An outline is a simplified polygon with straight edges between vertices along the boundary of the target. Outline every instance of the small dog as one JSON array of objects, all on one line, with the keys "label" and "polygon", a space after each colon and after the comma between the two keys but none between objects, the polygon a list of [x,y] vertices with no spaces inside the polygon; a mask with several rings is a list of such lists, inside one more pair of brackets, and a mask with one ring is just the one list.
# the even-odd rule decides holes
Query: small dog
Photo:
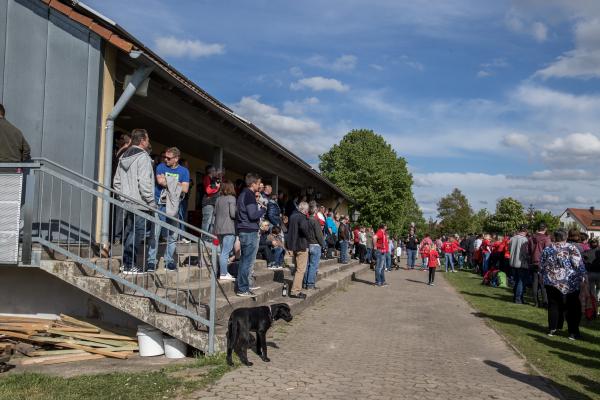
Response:
[{"label": "small dog", "polygon": [[234,350],[243,364],[249,366],[254,364],[247,359],[247,349],[253,343],[253,338],[250,331],[256,332],[256,351],[263,361],[268,362],[271,360],[267,357],[266,333],[271,326],[273,321],[282,319],[289,323],[293,318],[291,314],[290,307],[284,303],[280,303],[269,306],[262,306],[250,308],[241,308],[234,310],[230,317],[228,322],[227,341],[227,364],[233,366],[232,354]]}]

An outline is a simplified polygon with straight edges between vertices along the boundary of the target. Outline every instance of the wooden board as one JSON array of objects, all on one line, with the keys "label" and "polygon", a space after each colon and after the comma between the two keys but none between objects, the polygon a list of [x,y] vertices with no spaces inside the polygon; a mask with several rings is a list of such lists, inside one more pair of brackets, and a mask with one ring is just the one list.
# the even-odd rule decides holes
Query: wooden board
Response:
[{"label": "wooden board", "polygon": [[123,341],[127,342],[129,341],[133,342],[137,342],[137,338],[135,337],[126,336],[106,333],[100,333],[96,334],[92,333],[80,333],[80,336],[85,337],[92,337],[97,338],[114,340],[119,341]]},{"label": "wooden board", "polygon": [[61,330],[67,332],[89,333],[101,334],[100,333],[100,329],[94,328],[89,328],[77,327],[69,326],[61,324],[54,324],[51,328]]},{"label": "wooden board", "polygon": [[60,317],[62,321],[80,327],[97,329],[99,333],[100,329],[100,328],[90,323],[82,321],[64,314],[60,314]]},{"label": "wooden board", "polygon": [[129,344],[119,341],[97,338],[92,336],[88,336],[82,335],[78,333],[72,332],[67,332],[59,330],[54,329],[50,329],[46,332],[57,335],[76,338],[77,339],[81,339],[93,342],[105,344],[111,346],[118,347]]},{"label": "wooden board", "polygon": [[105,358],[105,356],[98,354],[92,354],[86,353],[84,354],[71,354],[55,356],[41,357],[30,358],[22,360],[19,365],[46,365],[81,361],[99,359]]},{"label": "wooden board", "polygon": [[118,352],[113,352],[107,349],[102,349],[85,346],[72,343],[57,343],[56,346],[74,349],[84,350],[90,353],[99,354],[110,357],[122,359],[127,359],[129,356],[129,354],[125,354]]},{"label": "wooden board", "polygon": [[29,357],[52,356],[58,355],[75,354],[91,354],[82,350],[78,350],[70,349],[68,350],[38,350],[27,352],[25,355]]}]

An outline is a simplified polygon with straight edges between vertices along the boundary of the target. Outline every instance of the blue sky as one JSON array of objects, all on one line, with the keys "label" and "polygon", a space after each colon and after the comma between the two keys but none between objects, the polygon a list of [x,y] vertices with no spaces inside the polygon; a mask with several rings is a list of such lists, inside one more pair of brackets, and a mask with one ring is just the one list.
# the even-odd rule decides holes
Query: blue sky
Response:
[{"label": "blue sky", "polygon": [[538,208],[560,212],[567,207],[587,207],[600,204],[600,185],[597,178],[600,156],[600,1],[528,0],[511,1],[455,0],[436,1],[414,0],[242,1],[182,0],[172,1],[143,0],[87,0],[86,3],[120,24],[214,96],[253,122],[312,164],[351,128],[369,128],[384,136],[408,162],[415,180],[414,193],[425,215],[435,217],[436,202],[456,186],[465,192],[474,208],[494,209],[497,199],[509,195]]}]

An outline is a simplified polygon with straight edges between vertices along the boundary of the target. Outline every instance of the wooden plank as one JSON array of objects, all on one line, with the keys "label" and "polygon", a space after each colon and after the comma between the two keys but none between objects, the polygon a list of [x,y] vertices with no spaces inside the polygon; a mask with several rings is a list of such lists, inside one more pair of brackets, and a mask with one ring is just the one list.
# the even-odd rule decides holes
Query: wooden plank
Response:
[{"label": "wooden plank", "polygon": [[67,350],[41,350],[31,351],[25,354],[25,355],[29,357],[50,356],[58,355],[73,354],[90,354],[82,350],[78,350],[71,349]]},{"label": "wooden plank", "polygon": [[29,340],[32,336],[30,335],[25,334],[16,332],[8,331],[4,330],[0,330],[0,335],[4,335],[9,337],[23,339]]},{"label": "wooden plank", "polygon": [[119,347],[106,348],[102,348],[102,350],[110,351],[113,352],[120,352],[135,351],[139,350],[139,348],[137,344],[133,345],[131,345]]},{"label": "wooden plank", "polygon": [[90,323],[82,321],[79,320],[70,316],[64,314],[60,314],[60,317],[63,322],[67,322],[73,325],[74,325],[85,328],[89,328],[98,329],[100,332],[100,328]]},{"label": "wooden plank", "polygon": [[4,331],[18,332],[29,335],[34,335],[39,333],[41,331],[36,330],[33,330],[25,328],[14,326],[0,326],[0,329]]},{"label": "wooden plank", "polygon": [[55,320],[49,319],[39,318],[27,317],[5,316],[1,316],[0,314],[0,322],[12,322],[33,323],[39,323],[50,324],[56,322]]},{"label": "wooden plank", "polygon": [[40,336],[32,336],[27,340],[42,343],[60,343],[65,342],[79,344],[87,346],[105,348],[115,347],[100,343],[90,342],[92,341],[77,340],[65,338],[46,337]]},{"label": "wooden plank", "polygon": [[40,357],[25,359],[19,364],[23,365],[47,365],[80,361],[100,359],[105,358],[105,356],[98,354],[94,354],[84,353],[86,354],[64,355],[58,356]]},{"label": "wooden plank", "polygon": [[56,346],[74,349],[84,350],[90,353],[96,354],[100,354],[106,356],[114,358],[123,359],[127,359],[129,356],[129,354],[124,354],[117,352],[108,351],[108,349],[102,349],[70,343],[57,343]]},{"label": "wooden plank", "polygon": [[101,333],[97,334],[87,333],[81,333],[79,334],[83,337],[92,337],[104,339],[109,339],[128,342],[128,341],[137,342],[137,338],[135,337],[125,336],[113,334],[105,334]]},{"label": "wooden plank", "polygon": [[117,347],[122,346],[128,344],[120,341],[116,341],[112,340],[98,338],[90,336],[85,336],[78,333],[70,332],[65,332],[60,330],[52,329],[48,329],[47,333],[52,333],[52,334],[75,338],[104,344]]},{"label": "wooden plank", "polygon": [[100,329],[92,328],[75,327],[59,324],[54,324],[51,329],[56,329],[61,330],[67,332],[88,333],[95,333],[100,334]]}]

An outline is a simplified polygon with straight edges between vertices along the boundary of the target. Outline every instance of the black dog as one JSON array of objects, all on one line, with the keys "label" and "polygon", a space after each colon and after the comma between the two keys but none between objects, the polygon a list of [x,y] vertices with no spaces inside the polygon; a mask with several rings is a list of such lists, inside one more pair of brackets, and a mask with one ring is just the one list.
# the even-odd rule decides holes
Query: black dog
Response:
[{"label": "black dog", "polygon": [[256,332],[256,351],[263,361],[268,362],[271,360],[267,357],[266,333],[271,326],[273,321],[282,319],[289,323],[293,319],[289,306],[283,302],[269,306],[264,306],[249,308],[241,308],[234,310],[230,317],[228,322],[227,341],[227,364],[233,366],[232,355],[233,350],[237,354],[243,364],[250,366],[253,364],[247,360],[247,349],[253,343],[253,338],[250,332]]}]

